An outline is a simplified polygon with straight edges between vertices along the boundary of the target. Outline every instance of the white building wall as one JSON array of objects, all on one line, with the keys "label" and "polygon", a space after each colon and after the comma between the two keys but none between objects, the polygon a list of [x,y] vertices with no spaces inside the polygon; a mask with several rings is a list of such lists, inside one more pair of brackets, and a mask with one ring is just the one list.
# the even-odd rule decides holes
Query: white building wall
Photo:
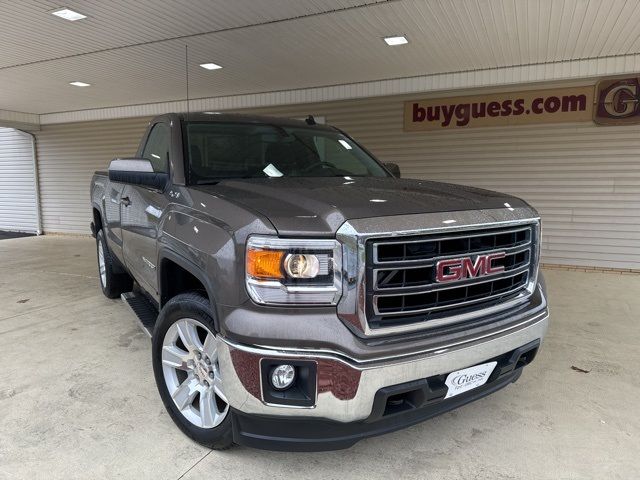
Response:
[{"label": "white building wall", "polygon": [[118,157],[130,157],[135,155],[140,139],[147,125],[148,119],[135,118],[131,119],[75,123],[44,127],[37,134],[38,168],[43,229],[45,233],[90,234],[89,226],[92,218],[89,191],[92,176],[95,170],[106,170],[111,159]]}]

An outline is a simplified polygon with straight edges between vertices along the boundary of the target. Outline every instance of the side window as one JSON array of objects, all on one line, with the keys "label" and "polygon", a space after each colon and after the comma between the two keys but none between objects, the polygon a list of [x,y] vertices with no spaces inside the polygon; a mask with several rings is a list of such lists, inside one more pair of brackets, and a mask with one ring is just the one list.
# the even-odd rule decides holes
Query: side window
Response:
[{"label": "side window", "polygon": [[158,123],[152,129],[143,151],[142,157],[150,161],[155,172],[162,173],[168,173],[170,141],[170,129],[166,124]]}]

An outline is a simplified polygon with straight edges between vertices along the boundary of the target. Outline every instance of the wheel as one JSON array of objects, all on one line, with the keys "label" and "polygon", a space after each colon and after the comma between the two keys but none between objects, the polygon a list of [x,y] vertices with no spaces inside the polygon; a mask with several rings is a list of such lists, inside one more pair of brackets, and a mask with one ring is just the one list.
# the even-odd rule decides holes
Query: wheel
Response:
[{"label": "wheel", "polygon": [[133,286],[133,282],[130,276],[126,273],[115,273],[119,268],[117,267],[105,241],[103,230],[99,230],[96,235],[97,253],[100,285],[105,296],[109,298],[117,298],[123,293],[131,291]]},{"label": "wheel", "polygon": [[153,333],[152,360],[156,383],[164,405],[176,425],[188,436],[202,445],[215,449],[226,449],[232,445],[231,417],[229,413],[229,406],[224,393],[224,386],[220,372],[214,323],[211,315],[209,301],[203,295],[194,292],[178,295],[170,300],[161,310]]}]

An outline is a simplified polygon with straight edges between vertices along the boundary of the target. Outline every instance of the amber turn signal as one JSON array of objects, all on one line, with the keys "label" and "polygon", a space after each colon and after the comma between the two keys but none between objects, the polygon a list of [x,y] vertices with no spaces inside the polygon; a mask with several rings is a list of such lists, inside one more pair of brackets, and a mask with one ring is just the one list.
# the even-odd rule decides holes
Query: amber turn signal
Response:
[{"label": "amber turn signal", "polygon": [[247,257],[246,262],[247,274],[254,278],[271,279],[280,279],[284,277],[281,266],[284,253],[283,251],[273,250],[253,249],[251,248],[247,250]]}]

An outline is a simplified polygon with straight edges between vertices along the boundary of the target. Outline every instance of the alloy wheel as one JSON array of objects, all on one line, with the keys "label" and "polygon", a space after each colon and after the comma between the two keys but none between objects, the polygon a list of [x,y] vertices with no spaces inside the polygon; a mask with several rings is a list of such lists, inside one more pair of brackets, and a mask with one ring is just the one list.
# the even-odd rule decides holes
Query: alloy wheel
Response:
[{"label": "alloy wheel", "polygon": [[104,250],[101,239],[98,243],[98,258],[99,268],[100,280],[103,287],[107,286],[106,285],[106,266],[104,252]]},{"label": "alloy wheel", "polygon": [[185,318],[177,321],[168,329],[163,340],[162,355],[162,367],[166,387],[177,408],[188,421],[200,428],[214,428],[222,422],[228,413],[229,406],[223,391],[223,386],[218,361],[216,337],[205,325],[195,319]]}]

